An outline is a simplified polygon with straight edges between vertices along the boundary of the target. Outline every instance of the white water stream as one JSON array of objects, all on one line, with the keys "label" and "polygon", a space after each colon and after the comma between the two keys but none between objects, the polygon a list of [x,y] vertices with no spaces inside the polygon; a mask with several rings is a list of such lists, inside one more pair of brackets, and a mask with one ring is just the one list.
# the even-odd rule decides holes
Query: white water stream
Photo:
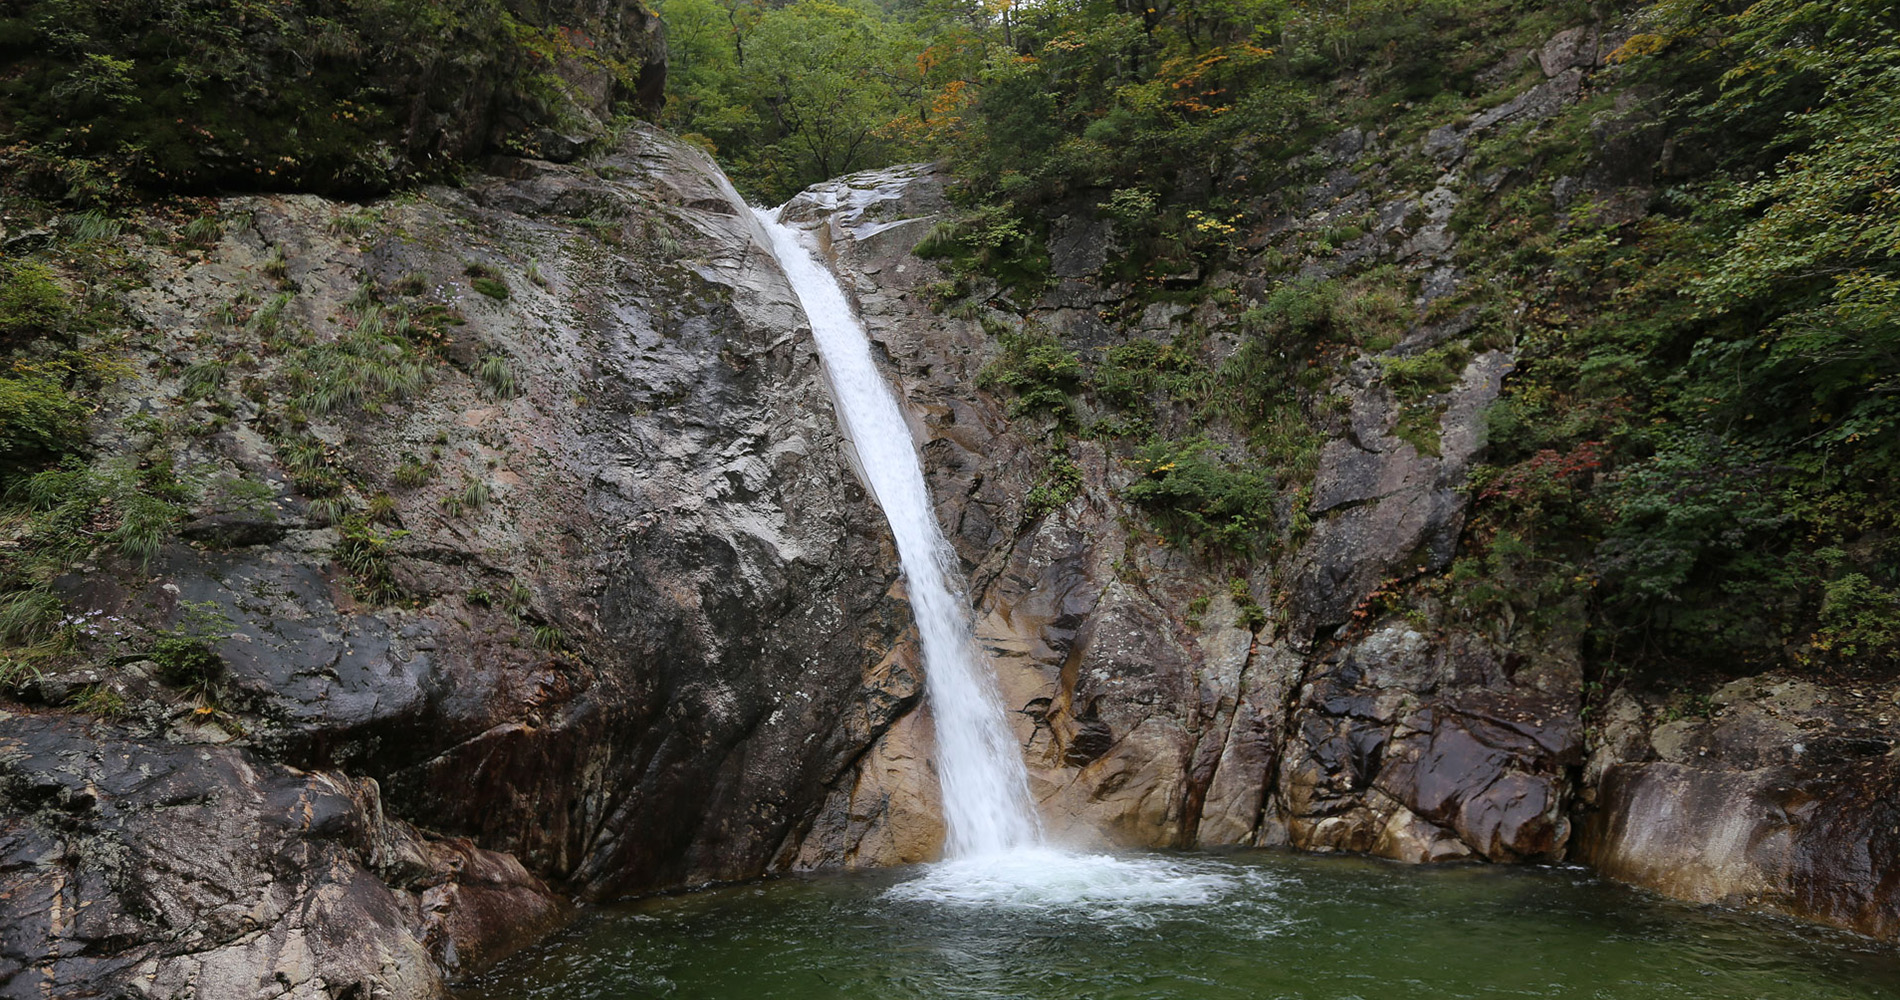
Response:
[{"label": "white water stream", "polygon": [[839,419],[895,538],[921,640],[928,701],[935,725],[936,765],[947,829],[946,860],[886,892],[889,898],[989,909],[1116,914],[1142,920],[1155,907],[1203,904],[1228,887],[1228,877],[1177,860],[1079,853],[1046,846],[1030,798],[1020,750],[1008,727],[991,671],[974,642],[954,555],[939,528],[913,440],[894,395],[873,362],[867,334],[833,274],[804,243],[798,230],[777,222],[777,210],[754,209],[804,310],[832,384]]},{"label": "white water stream", "polygon": [[946,854],[952,858],[995,854],[1039,843],[1039,826],[1028,798],[1026,773],[988,667],[977,655],[951,549],[940,532],[912,436],[895,399],[872,359],[868,337],[833,274],[803,245],[796,230],[777,223],[775,210],[754,209],[806,313],[832,384],[839,418],[894,536],[919,632],[937,747],[936,762],[947,828]]}]

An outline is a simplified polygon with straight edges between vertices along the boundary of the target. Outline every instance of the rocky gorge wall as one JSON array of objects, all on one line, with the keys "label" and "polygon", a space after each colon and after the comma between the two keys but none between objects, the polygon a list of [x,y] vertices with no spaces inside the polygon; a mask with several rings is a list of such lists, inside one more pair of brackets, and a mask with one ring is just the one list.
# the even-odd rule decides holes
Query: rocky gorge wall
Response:
[{"label": "rocky gorge wall", "polygon": [[[92,426],[98,461],[180,469],[194,485],[188,520],[148,564],[99,549],[57,582],[72,609],[125,623],[92,664],[11,680],[0,724],[0,996],[431,996],[564,922],[574,902],[798,869],[923,861],[943,838],[907,607],[880,515],[851,473],[803,320],[747,209],[704,153],[637,126],[606,153],[567,164],[503,157],[465,184],[358,206],[305,196],[222,198],[217,240],[193,246],[173,219],[146,218],[124,241],[139,264],[125,379],[102,398]],[[821,237],[911,414],[943,525],[967,571],[980,644],[993,658],[1050,832],[1068,843],[1357,851],[1408,862],[1585,860],[1609,875],[1688,899],[1769,908],[1891,939],[1896,935],[1893,721],[1900,689],[1769,676],[1737,682],[1696,707],[1631,689],[1589,705],[1577,636],[1382,602],[1392,585],[1444,578],[1466,523],[1465,471],[1483,455],[1483,411],[1512,371],[1511,349],[1475,338],[1464,314],[1413,323],[1393,345],[1340,358],[1323,383],[1329,413],[1308,491],[1280,509],[1288,542],[1260,560],[1215,559],[1167,542],[1124,494],[1138,475],[1114,442],[1080,437],[1067,445],[1080,485],[1051,510],[1030,501],[1049,476],[1048,429],[977,382],[1011,335],[1033,325],[1086,352],[1196,330],[1215,357],[1238,346],[1237,314],[1287,277],[1239,270],[1193,277],[1220,296],[1147,302],[1108,275],[1117,233],[1087,201],[1052,222],[1052,285],[1029,303],[984,289],[945,309],[941,266],[912,252],[948,209],[939,171],[913,165],[815,186],[786,209]],[[1424,308],[1465,280],[1451,215],[1481,180],[1460,172],[1466,144],[1571,106],[1607,67],[1602,36],[1579,28],[1516,58],[1526,85],[1499,105],[1406,144],[1355,128],[1316,146],[1319,179],[1250,239],[1268,249],[1368,215],[1379,222],[1312,268],[1386,260],[1417,279]],[[1471,348],[1446,387],[1423,402],[1397,393],[1383,365],[1451,343]],[[155,652],[196,613],[218,666],[183,675]],[[1572,179],[1613,203],[1648,177],[1622,162]]]},{"label": "rocky gorge wall", "polygon": [[[1464,473],[1484,452],[1484,412],[1513,368],[1511,350],[1474,336],[1472,310],[1431,321],[1431,303],[1467,281],[1451,219],[1459,204],[1506,181],[1465,177],[1466,147],[1507,126],[1538,123],[1618,84],[1606,58],[1622,36],[1577,27],[1491,71],[1530,77],[1510,99],[1398,149],[1359,128],[1336,135],[1310,152],[1321,178],[1250,238],[1252,248],[1287,247],[1349,219],[1378,218],[1368,232],[1287,277],[1238,270],[1207,275],[1199,302],[1128,305],[1138,291],[1110,276],[1119,247],[1111,218],[1085,201],[1050,224],[1051,285],[1031,302],[982,283],[961,298],[940,263],[912,253],[949,211],[940,170],[922,165],[854,175],[808,190],[786,208],[821,237],[912,411],[943,525],[970,574],[979,642],[994,659],[1044,817],[1057,839],[1087,845],[1170,847],[1248,845],[1368,853],[1407,862],[1584,860],[1610,876],[1687,900],[1774,910],[1893,940],[1900,873],[1892,849],[1896,687],[1766,675],[1733,682],[1702,703],[1632,686],[1593,700],[1575,628],[1462,617],[1429,588],[1451,567],[1470,502]],[[1348,353],[1325,381],[1330,416],[1309,487],[1280,518],[1310,525],[1266,558],[1244,563],[1185,551],[1160,535],[1125,492],[1141,473],[1113,441],[1083,433],[1060,446],[1080,483],[1055,510],[1037,507],[1053,469],[1051,418],[1013,413],[1007,390],[979,386],[1011,336],[1049,335],[1087,359],[1136,340],[1203,343],[1215,362],[1239,347],[1241,315],[1281,282],[1386,261],[1417,277],[1417,318],[1390,348]],[[798,864],[880,864],[925,859],[938,832],[928,804],[928,726],[904,719],[883,735],[827,804],[820,822],[834,833]],[[1665,147],[1626,119],[1600,130],[1590,167],[1556,187],[1628,219],[1640,218]],[[1464,342],[1458,375],[1425,402],[1433,422],[1428,445],[1406,421],[1422,404],[1397,392],[1385,362]],[[1381,595],[1421,583],[1403,614]],[[1417,190],[1400,181],[1420,161],[1433,179]]]},{"label": "rocky gorge wall", "polygon": [[[791,294],[747,209],[705,154],[639,126],[610,153],[581,165],[499,160],[475,182],[358,208],[307,196],[233,198],[216,204],[223,236],[206,249],[178,249],[155,220],[132,245],[146,278],[129,296],[141,329],[125,355],[132,371],[103,401],[93,423],[103,459],[177,467],[198,485],[189,522],[145,566],[101,550],[57,584],[72,608],[125,634],[91,641],[122,652],[105,663],[16,679],[0,732],[1,994],[75,997],[126,988],[152,996],[430,996],[561,922],[571,900],[754,876],[802,845],[809,816],[835,778],[918,699],[918,679],[897,640],[910,627],[878,513],[845,466],[821,371]],[[184,677],[159,650],[170,626],[196,616],[216,664]],[[219,391],[188,388],[212,371]]]}]

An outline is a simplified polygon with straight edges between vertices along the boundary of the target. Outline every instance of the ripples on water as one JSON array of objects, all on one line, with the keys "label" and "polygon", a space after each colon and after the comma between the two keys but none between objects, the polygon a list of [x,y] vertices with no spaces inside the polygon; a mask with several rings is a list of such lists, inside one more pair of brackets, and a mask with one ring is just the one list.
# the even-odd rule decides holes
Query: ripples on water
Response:
[{"label": "ripples on water", "polygon": [[1367,860],[1266,853],[1231,855],[1078,855],[1049,850],[874,873],[792,878],[647,900],[597,912],[546,947],[509,963],[465,994],[471,1000],[822,1000],[1361,1000],[1532,997],[1623,1000],[1900,1000],[1900,963],[1892,948],[1784,922],[1674,904],[1596,879],[1581,871],[1477,866],[1414,868]]}]

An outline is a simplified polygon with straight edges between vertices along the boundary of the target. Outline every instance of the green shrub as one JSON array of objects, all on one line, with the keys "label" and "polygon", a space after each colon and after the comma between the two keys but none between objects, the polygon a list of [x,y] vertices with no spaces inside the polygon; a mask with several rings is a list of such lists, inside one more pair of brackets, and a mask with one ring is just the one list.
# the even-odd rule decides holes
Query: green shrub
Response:
[{"label": "green shrub", "polygon": [[23,500],[31,512],[28,541],[33,549],[57,559],[81,554],[95,545],[105,545],[143,564],[149,564],[186,510],[181,501],[188,500],[191,492],[165,472],[143,476],[128,466],[89,467],[70,457],[61,466],[32,475],[17,487],[15,499]]},{"label": "green shrub", "polygon": [[338,525],[339,540],[332,552],[337,562],[351,576],[352,588],[358,598],[372,605],[386,605],[401,600],[405,595],[389,564],[389,545],[407,535],[408,531],[398,530],[380,534],[365,517],[353,515]]},{"label": "green shrub", "polygon": [[145,655],[159,667],[158,678],[168,684],[189,690],[205,690],[215,683],[224,670],[224,661],[202,638],[179,634],[167,634],[157,640]]},{"label": "green shrub", "polygon": [[1022,517],[1025,524],[1063,508],[1080,493],[1083,485],[1082,469],[1072,461],[1065,451],[1058,451],[1051,456],[1048,468],[1043,478],[1025,497]]},{"label": "green shrub", "polygon": [[985,274],[1017,292],[1020,299],[1032,299],[1048,282],[1051,263],[1040,234],[1009,205],[985,204],[946,222],[939,223],[913,250],[919,257],[941,260],[954,275]]},{"label": "green shrub", "polygon": [[1281,284],[1273,290],[1263,304],[1243,315],[1243,320],[1259,328],[1272,331],[1285,331],[1302,340],[1317,340],[1332,333],[1333,318],[1341,297],[1341,288],[1338,283],[1322,278],[1302,278]]},{"label": "green shrub", "polygon": [[91,408],[64,388],[59,382],[36,374],[24,373],[16,368],[14,374],[0,376],[0,477],[56,459],[81,447],[85,441],[86,421]]},{"label": "green shrub", "polygon": [[1879,586],[1863,573],[1848,573],[1826,584],[1819,616],[1821,627],[1813,637],[1813,645],[1819,651],[1850,660],[1883,661],[1891,662],[1900,657],[1900,589]]},{"label": "green shrub", "polygon": [[1140,448],[1132,463],[1143,475],[1123,491],[1124,498],[1146,510],[1153,517],[1163,536],[1178,544],[1196,544],[1215,550],[1245,555],[1259,545],[1271,531],[1273,494],[1267,479],[1259,473],[1233,468],[1219,461],[1210,442],[1199,438],[1179,442],[1161,441]]},{"label": "green shrub", "polygon": [[0,349],[13,349],[35,338],[60,333],[74,312],[68,296],[57,284],[48,268],[38,263],[0,261]]},{"label": "green shrub", "polygon": [[1457,384],[1471,355],[1469,347],[1460,342],[1453,342],[1415,355],[1396,357],[1381,357],[1377,359],[1382,369],[1385,383],[1401,401],[1415,401],[1427,396],[1446,392]]},{"label": "green shrub", "polygon": [[1081,388],[1084,370],[1079,358],[1046,334],[1005,334],[1001,338],[1004,353],[979,373],[977,384],[984,388],[1009,390],[1013,397],[1008,408],[1010,415],[1046,414],[1065,422],[1071,418],[1070,396]]},{"label": "green shrub", "polygon": [[1135,417],[1139,428],[1145,428],[1153,420],[1153,396],[1159,394],[1171,401],[1198,406],[1207,401],[1215,383],[1214,373],[1209,370],[1192,347],[1178,339],[1167,343],[1138,339],[1109,349],[1091,376],[1090,384],[1100,399]]}]

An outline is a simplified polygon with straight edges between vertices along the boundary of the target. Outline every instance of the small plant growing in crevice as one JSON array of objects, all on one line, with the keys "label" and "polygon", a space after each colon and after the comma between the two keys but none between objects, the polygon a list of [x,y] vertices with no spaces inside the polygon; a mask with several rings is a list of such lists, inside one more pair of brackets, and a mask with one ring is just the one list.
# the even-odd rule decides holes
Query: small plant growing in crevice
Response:
[{"label": "small plant growing in crevice", "polygon": [[380,209],[368,207],[362,207],[357,209],[341,213],[331,220],[329,228],[333,234],[355,238],[359,238],[371,231],[382,221]]},{"label": "small plant growing in crevice", "polygon": [[1022,517],[1025,524],[1062,509],[1080,493],[1083,485],[1082,469],[1070,459],[1065,449],[1052,454],[1044,477],[1025,497]]},{"label": "small plant growing in crevice", "polygon": [[208,398],[216,394],[222,386],[229,367],[227,363],[219,361],[201,361],[188,366],[181,374],[182,394],[187,401]]},{"label": "small plant growing in crevice", "polygon": [[366,518],[359,515],[348,518],[339,525],[339,539],[333,551],[336,561],[351,577],[352,590],[360,600],[373,605],[387,605],[401,600],[405,595],[390,566],[389,545],[407,535],[408,531],[396,530],[378,532]]},{"label": "small plant growing in crevice", "polygon": [[412,489],[423,486],[434,477],[435,467],[410,454],[395,469],[393,475],[394,482],[400,487]]},{"label": "small plant growing in crevice", "polygon": [[185,247],[203,250],[207,250],[216,245],[223,237],[223,222],[217,215],[207,215],[192,220],[180,230],[179,240]]},{"label": "small plant growing in crevice", "polygon": [[506,357],[498,354],[483,356],[479,371],[480,377],[489,390],[497,399],[508,399],[515,397],[518,392],[518,386],[510,365]]},{"label": "small plant growing in crevice", "polygon": [[1242,577],[1233,577],[1229,583],[1229,593],[1237,609],[1235,626],[1257,632],[1266,625],[1268,619],[1265,609],[1254,600],[1247,580]]},{"label": "small plant growing in crevice", "polygon": [[415,349],[404,335],[408,329],[404,318],[398,317],[392,325],[389,314],[373,302],[373,288],[361,306],[353,306],[357,314],[355,327],[336,341],[305,347],[297,352],[290,382],[300,391],[299,403],[309,414],[318,416],[365,407],[374,408],[385,400],[402,398],[421,386],[426,374]]},{"label": "small plant growing in crevice", "polygon": [[307,518],[313,526],[326,527],[338,524],[347,518],[353,510],[347,498],[340,495],[312,499],[307,508]]},{"label": "small plant growing in crevice", "polygon": [[289,280],[289,267],[287,257],[281,246],[274,246],[261,267],[262,273],[268,278],[281,285]]},{"label": "small plant growing in crevice", "polygon": [[192,694],[209,695],[224,675],[225,663],[213,645],[227,638],[231,630],[231,622],[215,601],[188,602],[180,602],[181,620],[175,627],[157,632],[158,637],[144,653],[144,657],[158,666],[158,680]]},{"label": "small plant growing in crevice", "polygon": [[503,597],[503,603],[508,612],[518,617],[524,616],[531,611],[534,597],[533,591],[519,580],[512,580]]},{"label": "small plant growing in crevice", "polygon": [[67,697],[66,706],[76,712],[99,718],[113,718],[125,712],[127,706],[122,696],[105,684],[90,684],[79,688]]},{"label": "small plant growing in crevice", "polygon": [[397,522],[396,504],[390,494],[380,490],[369,498],[365,512],[366,519],[374,523],[393,525]]},{"label": "small plant growing in crevice", "polygon": [[533,648],[550,653],[563,651],[566,647],[566,639],[563,631],[555,625],[536,625],[532,631]]}]

